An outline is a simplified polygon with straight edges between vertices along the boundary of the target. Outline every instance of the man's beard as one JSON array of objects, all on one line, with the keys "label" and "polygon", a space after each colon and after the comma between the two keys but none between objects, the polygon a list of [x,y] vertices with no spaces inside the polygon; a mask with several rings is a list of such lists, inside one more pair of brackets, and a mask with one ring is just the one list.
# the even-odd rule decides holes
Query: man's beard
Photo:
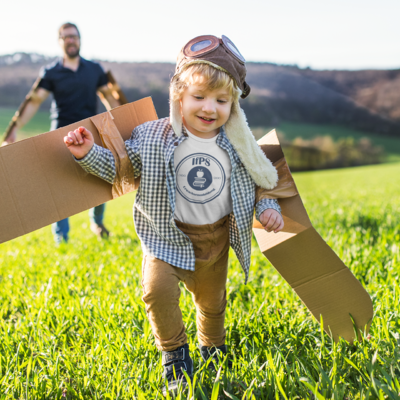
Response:
[{"label": "man's beard", "polygon": [[79,56],[80,51],[79,47],[73,46],[68,46],[66,50],[66,54],[67,54],[69,58],[75,58]]}]

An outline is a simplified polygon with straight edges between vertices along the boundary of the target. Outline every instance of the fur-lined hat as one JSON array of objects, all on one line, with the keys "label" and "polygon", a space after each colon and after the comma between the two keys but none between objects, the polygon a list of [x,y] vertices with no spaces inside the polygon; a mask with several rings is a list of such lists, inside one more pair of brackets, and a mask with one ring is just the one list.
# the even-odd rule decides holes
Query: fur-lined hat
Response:
[{"label": "fur-lined hat", "polygon": [[[185,45],[178,56],[175,73],[173,79],[189,66],[198,63],[205,63],[228,74],[235,82],[241,93],[242,98],[247,97],[250,92],[250,86],[245,82],[246,73],[245,60],[234,44],[225,35],[220,39],[214,36],[208,35],[194,38]],[[278,183],[278,175],[275,168],[258,145],[247,123],[245,114],[238,101],[233,102],[230,116],[225,125],[225,131],[228,138],[235,149],[244,165],[256,184],[266,189],[272,189]],[[174,131],[178,137],[182,135],[183,124],[179,100],[170,101],[170,122]]]}]

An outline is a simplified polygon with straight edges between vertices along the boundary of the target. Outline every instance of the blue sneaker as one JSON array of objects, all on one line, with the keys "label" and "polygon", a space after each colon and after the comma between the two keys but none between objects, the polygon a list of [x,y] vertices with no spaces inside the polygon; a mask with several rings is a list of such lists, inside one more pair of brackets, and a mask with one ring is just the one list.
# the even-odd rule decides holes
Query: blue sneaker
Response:
[{"label": "blue sneaker", "polygon": [[54,237],[55,242],[57,247],[61,245],[63,243],[67,243],[68,241],[68,236],[65,236],[61,234],[55,234]]},{"label": "blue sneaker", "polygon": [[184,389],[187,385],[187,381],[183,371],[186,372],[190,379],[192,379],[193,373],[193,361],[189,354],[189,347],[187,343],[183,346],[179,347],[173,351],[162,351],[162,364],[164,367],[164,371],[163,378],[167,380],[168,385],[164,385],[162,392],[165,397],[168,391],[171,394],[176,394],[180,385]]},{"label": "blue sneaker", "polygon": [[[227,352],[227,348],[225,344],[223,345],[218,347],[212,346],[214,347],[200,346],[200,352],[202,357],[205,362],[207,362],[209,358],[212,358],[208,365],[208,369],[213,371],[217,371],[217,366],[220,360],[219,357],[225,358],[224,357],[226,356]],[[229,369],[232,369],[232,361],[228,359],[228,363],[227,365]]]}]

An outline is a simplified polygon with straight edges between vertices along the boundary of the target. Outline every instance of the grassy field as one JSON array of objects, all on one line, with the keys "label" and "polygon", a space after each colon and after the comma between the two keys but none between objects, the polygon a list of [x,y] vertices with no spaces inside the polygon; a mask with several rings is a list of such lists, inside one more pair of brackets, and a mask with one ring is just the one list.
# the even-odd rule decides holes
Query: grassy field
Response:
[{"label": "grassy field", "polygon": [[[27,125],[22,128],[20,132],[18,132],[18,140],[24,139],[28,137],[47,132],[50,130],[50,125],[49,112],[40,110],[32,119]],[[5,108],[0,108],[0,138],[3,134],[14,114],[16,110]]]},{"label": "grassy field", "polygon": [[[262,255],[254,242],[250,281],[248,285],[243,284],[243,274],[235,257],[231,257],[228,282],[227,343],[234,362],[232,372],[223,368],[218,376],[206,369],[196,345],[195,314],[190,295],[183,291],[181,303],[196,371],[192,386],[188,392],[178,394],[179,399],[400,399],[400,312],[399,263],[400,223],[399,178],[400,164],[387,164],[378,166],[295,174],[295,179],[314,226],[367,289],[373,299],[375,315],[370,332],[371,336],[351,345],[343,341],[335,344],[321,330],[289,286]],[[161,399],[162,369],[159,354],[156,350],[141,298],[141,252],[132,221],[131,211],[134,195],[129,195],[107,204],[106,222],[113,235],[108,241],[98,242],[90,231],[87,212],[71,218],[72,229],[70,244],[54,248],[50,227],[0,245],[0,399]]]}]

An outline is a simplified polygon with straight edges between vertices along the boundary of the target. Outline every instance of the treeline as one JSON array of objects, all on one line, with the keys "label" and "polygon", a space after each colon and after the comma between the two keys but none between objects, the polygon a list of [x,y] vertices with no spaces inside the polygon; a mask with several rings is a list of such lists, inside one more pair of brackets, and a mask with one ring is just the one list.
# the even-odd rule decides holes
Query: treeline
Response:
[{"label": "treeline", "polygon": [[385,154],[382,148],[378,146],[374,146],[368,138],[363,138],[356,140],[353,138],[344,138],[340,139],[336,142],[329,136],[320,136],[310,140],[305,140],[301,138],[297,138],[292,141],[288,141],[283,138],[281,142],[285,156],[289,164],[292,171],[305,171],[321,169],[338,168],[375,164],[383,162]]}]

